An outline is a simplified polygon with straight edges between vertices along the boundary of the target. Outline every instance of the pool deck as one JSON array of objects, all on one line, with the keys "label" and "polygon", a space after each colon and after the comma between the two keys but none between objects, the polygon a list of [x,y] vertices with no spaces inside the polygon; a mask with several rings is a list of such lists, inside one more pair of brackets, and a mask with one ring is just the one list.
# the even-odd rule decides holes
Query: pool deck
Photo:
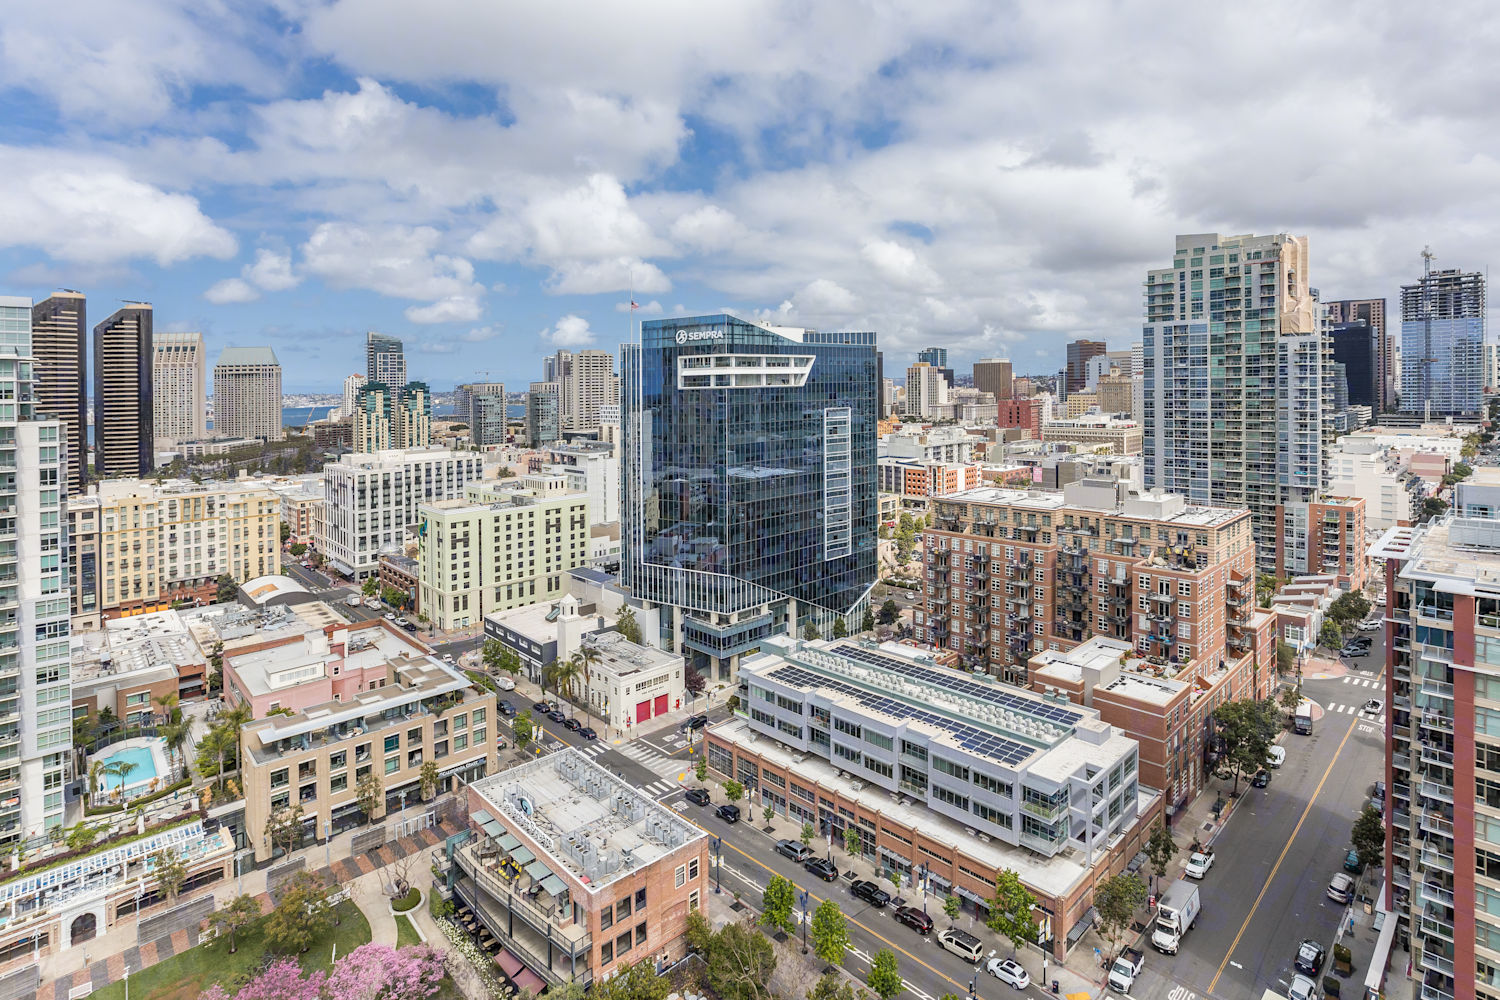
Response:
[{"label": "pool deck", "polygon": [[[125,740],[105,748],[103,753],[95,756],[95,760],[110,761],[127,751],[144,751],[149,754],[152,771],[146,774],[144,769],[139,769],[128,776],[124,784],[125,797],[130,798],[149,793],[151,784],[155,779],[159,786],[165,783],[162,777],[171,773],[167,762],[164,745],[160,737],[138,737]],[[101,775],[100,792],[106,796],[120,786],[119,779],[111,775]]]}]

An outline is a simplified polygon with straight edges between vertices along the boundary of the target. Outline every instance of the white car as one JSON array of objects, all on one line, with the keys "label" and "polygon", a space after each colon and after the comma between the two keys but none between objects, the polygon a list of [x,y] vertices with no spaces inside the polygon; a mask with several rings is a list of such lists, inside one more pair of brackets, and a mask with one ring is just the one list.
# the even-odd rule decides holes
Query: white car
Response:
[{"label": "white car", "polygon": [[1377,619],[1361,621],[1355,628],[1361,632],[1374,632],[1380,630],[1382,625],[1382,621]]},{"label": "white car", "polygon": [[1343,872],[1338,872],[1331,879],[1326,891],[1327,896],[1334,901],[1346,905],[1351,902],[1353,898],[1354,880],[1351,876]]},{"label": "white car", "polygon": [[450,654],[444,654],[442,657],[443,662],[451,664],[454,662],[454,657]]},{"label": "white car", "polygon": [[384,615],[384,620],[395,622],[397,618],[396,614],[393,612],[389,612]]},{"label": "white car", "polygon": [[1293,977],[1287,993],[1289,1000],[1318,1000],[1319,994],[1313,980],[1304,975],[1298,974]]},{"label": "white car", "polygon": [[1211,853],[1195,852],[1191,855],[1184,868],[1183,874],[1187,877],[1201,880],[1212,866],[1215,857]]},{"label": "white car", "polygon": [[1011,959],[990,958],[985,966],[986,970],[997,979],[1017,990],[1023,990],[1027,988],[1030,982],[1028,973],[1020,964]]},{"label": "white car", "polygon": [[1278,745],[1273,745],[1268,748],[1266,759],[1266,764],[1271,768],[1276,769],[1281,767],[1285,760],[1286,756],[1286,752],[1284,748]]},{"label": "white car", "polygon": [[1361,712],[1367,714],[1379,714],[1383,707],[1383,702],[1379,699],[1369,699],[1361,708]]},{"label": "white car", "polygon": [[345,605],[352,607],[358,607],[361,603],[360,597],[356,596],[351,596],[345,599]]}]

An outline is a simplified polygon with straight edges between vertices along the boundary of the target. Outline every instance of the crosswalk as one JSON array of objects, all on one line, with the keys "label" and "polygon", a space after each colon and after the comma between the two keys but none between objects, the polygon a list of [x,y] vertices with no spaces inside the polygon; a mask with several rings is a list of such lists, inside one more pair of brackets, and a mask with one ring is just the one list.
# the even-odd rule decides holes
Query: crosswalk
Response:
[{"label": "crosswalk", "polygon": [[1326,711],[1333,714],[1364,715],[1367,721],[1383,724],[1386,718],[1384,714],[1376,716],[1361,712],[1362,704],[1348,704],[1332,703],[1326,706]]},{"label": "crosswalk", "polygon": [[640,786],[642,791],[653,798],[658,798],[679,788],[675,776],[690,769],[683,762],[673,760],[647,747],[629,743],[617,748],[602,741],[596,741],[579,748],[579,752],[592,759],[611,751],[616,751],[649,769],[662,779]]},{"label": "crosswalk", "polygon": [[1356,687],[1371,687],[1384,688],[1384,678],[1379,676],[1375,677],[1365,677],[1345,674],[1340,681],[1345,684]]}]

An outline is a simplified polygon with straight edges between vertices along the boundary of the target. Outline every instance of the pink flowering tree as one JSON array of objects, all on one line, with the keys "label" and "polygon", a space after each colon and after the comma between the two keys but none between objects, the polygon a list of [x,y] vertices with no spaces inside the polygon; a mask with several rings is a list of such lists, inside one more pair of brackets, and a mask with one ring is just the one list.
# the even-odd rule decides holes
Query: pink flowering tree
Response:
[{"label": "pink flowering tree", "polygon": [[[304,978],[296,960],[292,958],[283,958],[272,962],[267,968],[243,986],[235,995],[234,1000],[320,1000],[327,974],[318,971]],[[200,1000],[227,1000],[227,995],[221,987],[215,986],[200,995]]]},{"label": "pink flowering tree", "polygon": [[437,992],[446,969],[443,952],[425,945],[397,949],[384,944],[368,943],[357,948],[338,961],[328,979],[325,992],[328,1000],[425,1000]]}]

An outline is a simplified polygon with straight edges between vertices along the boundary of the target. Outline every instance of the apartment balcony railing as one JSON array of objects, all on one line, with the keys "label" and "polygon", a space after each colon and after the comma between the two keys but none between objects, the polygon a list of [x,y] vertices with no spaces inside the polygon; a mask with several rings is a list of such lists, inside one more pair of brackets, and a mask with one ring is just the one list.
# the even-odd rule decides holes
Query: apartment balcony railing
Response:
[{"label": "apartment balcony railing", "polygon": [[1455,898],[1453,892],[1431,882],[1423,882],[1418,887],[1419,898],[1423,900],[1450,908],[1455,907]]}]

